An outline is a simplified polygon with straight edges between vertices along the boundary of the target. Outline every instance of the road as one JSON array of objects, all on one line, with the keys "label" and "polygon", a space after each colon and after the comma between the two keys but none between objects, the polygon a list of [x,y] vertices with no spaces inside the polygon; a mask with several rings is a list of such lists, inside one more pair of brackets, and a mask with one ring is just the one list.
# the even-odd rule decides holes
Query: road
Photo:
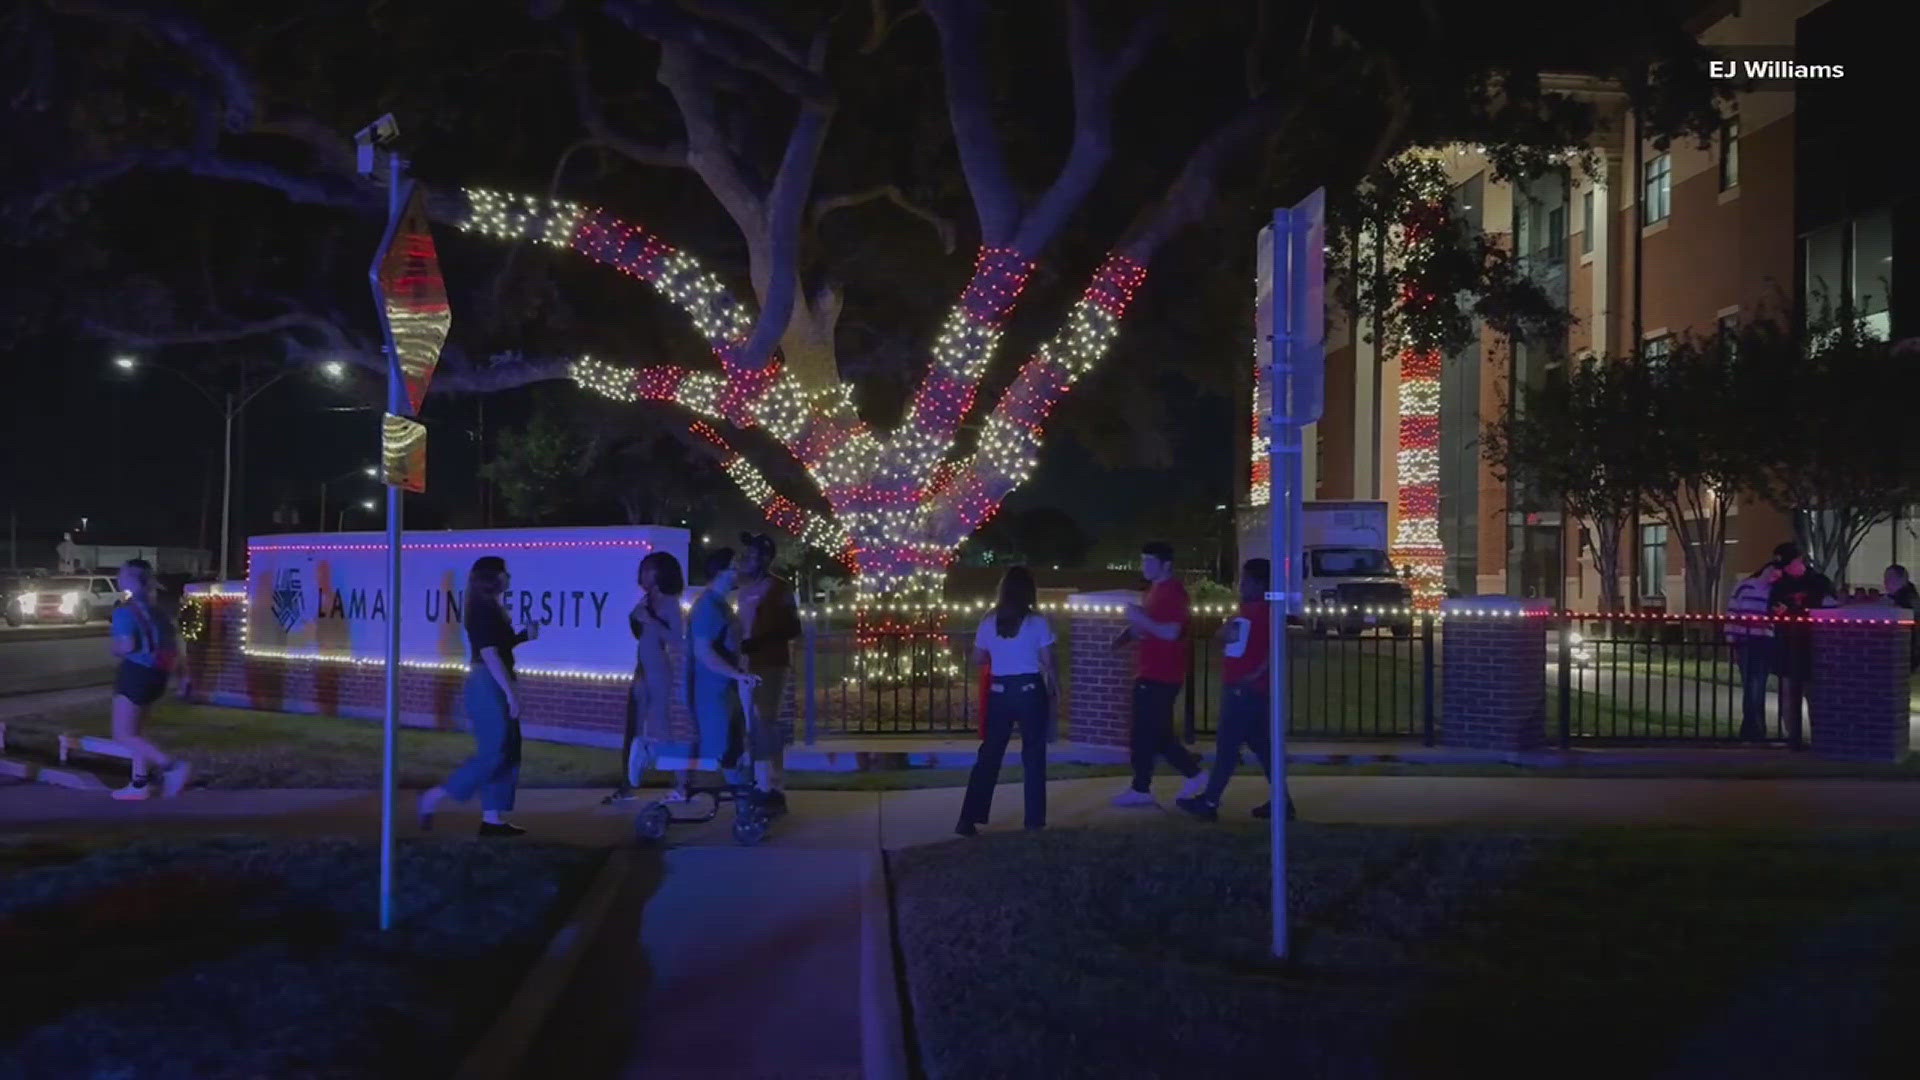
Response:
[{"label": "road", "polygon": [[90,628],[58,631],[25,628],[0,631],[0,696],[31,692],[66,689],[111,683],[115,665],[109,651],[105,625]]}]

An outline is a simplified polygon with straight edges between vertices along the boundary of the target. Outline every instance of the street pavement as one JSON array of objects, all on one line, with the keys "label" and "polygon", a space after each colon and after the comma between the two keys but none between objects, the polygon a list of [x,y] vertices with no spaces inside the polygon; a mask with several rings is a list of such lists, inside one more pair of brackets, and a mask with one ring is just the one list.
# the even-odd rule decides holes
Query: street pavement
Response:
[{"label": "street pavement", "polygon": [[104,626],[83,636],[42,637],[26,635],[24,629],[0,638],[0,695],[48,691],[107,684],[112,681],[115,665]]},{"label": "street pavement", "polygon": [[[893,792],[793,792],[791,817],[777,822],[762,846],[742,849],[731,838],[728,819],[673,830],[666,845],[640,849],[635,870],[526,1060],[541,1075],[729,1080],[747,1077],[853,1078],[882,1075],[862,1064],[873,1003],[897,991],[872,974],[873,867],[883,851],[950,840],[961,791],[925,789]],[[1310,822],[1385,825],[1560,826],[1701,825],[1771,828],[1920,827],[1920,783],[1842,780],[1682,780],[1312,776],[1291,783],[1303,819]],[[377,835],[378,798],[367,791],[194,791],[174,800],[125,805],[100,794],[29,784],[0,787],[0,833],[164,834],[245,832],[290,835]],[[523,791],[515,817],[535,838],[596,846],[630,843],[634,804],[603,808],[596,790]],[[1048,787],[1053,827],[1097,827],[1153,819],[1168,811],[1115,809],[1108,804],[1122,779],[1057,780]],[[1267,795],[1265,785],[1247,777],[1229,789],[1223,816],[1240,821]],[[1001,786],[989,830],[1019,828],[1020,790]],[[442,812],[437,834],[470,836],[478,815],[471,808]],[[402,838],[416,836],[410,795],[403,797]],[[1157,790],[1169,806],[1178,780],[1164,777]]]}]

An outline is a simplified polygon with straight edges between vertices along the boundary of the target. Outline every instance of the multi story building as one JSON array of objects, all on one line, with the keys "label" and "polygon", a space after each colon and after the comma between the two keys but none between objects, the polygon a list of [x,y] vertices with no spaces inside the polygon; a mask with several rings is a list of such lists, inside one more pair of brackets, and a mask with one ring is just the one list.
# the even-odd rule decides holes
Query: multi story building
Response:
[{"label": "multi story building", "polygon": [[[1920,303],[1913,302],[1920,231],[1920,180],[1913,141],[1891,137],[1884,118],[1898,99],[1890,40],[1872,0],[1725,0],[1709,6],[1698,22],[1700,40],[1730,55],[1844,63],[1846,75],[1738,93],[1725,110],[1722,131],[1705,147],[1686,137],[1662,148],[1640,131],[1622,89],[1590,78],[1558,78],[1555,87],[1593,102],[1599,115],[1591,172],[1577,164],[1521,183],[1496,182],[1482,155],[1464,146],[1443,151],[1460,217],[1516,251],[1527,274],[1565,304],[1575,320],[1563,341],[1513,341],[1491,332],[1444,362],[1441,384],[1440,533],[1447,552],[1446,585],[1459,593],[1533,596],[1590,609],[1600,595],[1589,538],[1553,504],[1497,481],[1479,450],[1481,426],[1510,400],[1512,386],[1536,383],[1570,359],[1630,353],[1636,344],[1654,356],[1682,335],[1704,336],[1764,312],[1795,319],[1820,298],[1849,301],[1884,337],[1920,338]],[[1329,319],[1325,414],[1305,440],[1306,489],[1321,499],[1395,499],[1398,362],[1375,353],[1362,315],[1349,307]],[[1684,560],[1667,526],[1643,519],[1623,545],[1623,594],[1639,606],[1679,610],[1686,595]],[[1725,575],[1745,572],[1793,534],[1791,519],[1769,506],[1743,497],[1730,512]],[[1874,531],[1853,558],[1851,579],[1875,582],[1888,561],[1920,562],[1920,522],[1908,515]],[[1889,417],[1913,418],[1920,403],[1889,402]],[[1816,387],[1782,387],[1782,393],[1818,392]]]}]

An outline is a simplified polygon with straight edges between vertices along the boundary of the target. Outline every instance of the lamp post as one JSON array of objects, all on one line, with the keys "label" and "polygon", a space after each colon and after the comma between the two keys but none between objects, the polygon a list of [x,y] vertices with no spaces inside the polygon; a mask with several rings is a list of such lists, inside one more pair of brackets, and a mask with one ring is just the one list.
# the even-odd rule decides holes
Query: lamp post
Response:
[{"label": "lamp post", "polygon": [[[198,380],[176,368],[160,365],[143,365],[137,357],[122,354],[114,359],[114,366],[120,370],[131,373],[144,367],[167,372],[177,377],[203,396],[223,417],[223,483],[221,521],[222,527],[219,565],[221,582],[228,580],[230,560],[234,422],[241,412],[264,392],[298,370],[292,367],[285,368],[244,395],[238,397],[230,391],[217,394]],[[327,376],[336,380],[345,377],[345,366],[338,361],[329,361],[322,369]]]},{"label": "lamp post", "polygon": [[320,506],[318,518],[321,530],[326,532],[325,519],[327,500],[327,490],[330,485],[357,474],[370,478],[377,479],[379,474],[377,468],[370,466],[357,469],[350,470],[321,483],[320,488]]}]

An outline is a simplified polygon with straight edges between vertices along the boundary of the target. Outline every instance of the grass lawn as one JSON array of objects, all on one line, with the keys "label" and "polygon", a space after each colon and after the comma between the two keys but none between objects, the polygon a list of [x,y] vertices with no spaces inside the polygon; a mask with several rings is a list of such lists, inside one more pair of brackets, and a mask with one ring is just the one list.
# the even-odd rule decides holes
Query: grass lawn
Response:
[{"label": "grass lawn", "polygon": [[375,927],[376,850],[351,841],[282,841],[231,837],[192,841],[155,841],[68,851],[34,840],[0,842],[0,946],[8,961],[0,991],[0,1075],[15,1077],[445,1076],[483,1031],[597,868],[599,854],[568,847],[477,842],[402,843],[397,857],[397,930],[383,936]]},{"label": "grass lawn", "polygon": [[1900,833],[1783,834],[1637,829],[1554,832],[1299,826],[1292,831],[1289,889],[1296,930],[1293,962],[1269,960],[1267,832],[1253,827],[1199,828],[1171,820],[1133,829],[1013,833],[908,850],[891,858],[896,915],[921,1062],[932,1080],[1001,1076],[1177,1078],[1194,1076],[1457,1077],[1533,1070],[1573,1076],[1910,1076],[1877,1065],[1910,1057],[1910,1018],[1920,998],[1920,834]]}]

